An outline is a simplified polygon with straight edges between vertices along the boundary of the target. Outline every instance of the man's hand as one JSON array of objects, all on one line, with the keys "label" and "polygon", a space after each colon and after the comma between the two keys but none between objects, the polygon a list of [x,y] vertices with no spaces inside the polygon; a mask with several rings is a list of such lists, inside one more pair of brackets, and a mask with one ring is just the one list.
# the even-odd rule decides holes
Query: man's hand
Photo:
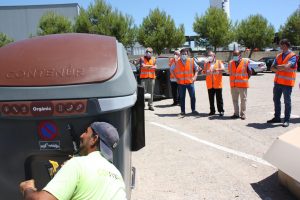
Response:
[{"label": "man's hand", "polygon": [[20,190],[23,196],[24,194],[25,191],[30,189],[34,191],[38,191],[37,190],[35,186],[35,183],[33,179],[29,180],[28,180],[20,183]]},{"label": "man's hand", "polygon": [[152,68],[154,66],[152,65],[144,65],[144,67],[148,68]]},{"label": "man's hand", "polygon": [[276,73],[278,71],[277,67],[272,65],[271,67],[271,71]]},{"label": "man's hand", "polygon": [[24,200],[41,200],[39,199],[48,200],[58,200],[55,196],[48,192],[43,190],[38,192],[36,187],[35,186],[34,179],[26,181],[20,183],[20,190],[23,196]]},{"label": "man's hand", "polygon": [[286,69],[286,67],[284,66],[277,66],[278,71],[282,71]]},{"label": "man's hand", "polygon": [[194,76],[192,79],[193,82],[195,82],[197,78],[197,76]]},{"label": "man's hand", "polygon": [[286,64],[278,65],[276,66],[278,70],[279,71],[283,71],[292,67],[292,64],[290,63]]}]

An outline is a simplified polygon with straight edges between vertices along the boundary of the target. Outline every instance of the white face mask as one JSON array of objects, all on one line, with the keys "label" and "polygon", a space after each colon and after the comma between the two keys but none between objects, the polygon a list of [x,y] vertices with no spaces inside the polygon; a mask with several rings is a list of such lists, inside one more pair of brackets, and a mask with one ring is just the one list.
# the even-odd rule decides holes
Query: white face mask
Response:
[{"label": "white face mask", "polygon": [[207,58],[208,62],[213,62],[214,59],[213,56],[208,56]]},{"label": "white face mask", "polygon": [[181,60],[185,61],[187,59],[187,55],[181,55]]},{"label": "white face mask", "polygon": [[146,55],[146,57],[151,57],[152,55],[152,54],[148,52],[144,55]]}]

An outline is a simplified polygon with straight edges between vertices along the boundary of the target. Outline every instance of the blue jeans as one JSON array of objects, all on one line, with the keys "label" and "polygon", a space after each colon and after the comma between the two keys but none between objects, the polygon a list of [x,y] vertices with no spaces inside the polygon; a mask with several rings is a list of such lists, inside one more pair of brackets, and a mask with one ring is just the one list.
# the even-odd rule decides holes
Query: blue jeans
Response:
[{"label": "blue jeans", "polygon": [[181,111],[183,113],[185,113],[185,103],[186,89],[188,90],[191,101],[191,108],[192,112],[195,111],[195,105],[196,101],[195,94],[194,84],[182,85],[179,84],[178,86],[179,88],[180,101]]},{"label": "blue jeans", "polygon": [[275,110],[275,115],[273,116],[277,119],[280,119],[281,113],[281,102],[280,100],[283,93],[284,99],[285,109],[285,113],[284,122],[289,122],[290,118],[291,110],[291,99],[292,87],[279,84],[275,84],[273,90],[273,98]]}]

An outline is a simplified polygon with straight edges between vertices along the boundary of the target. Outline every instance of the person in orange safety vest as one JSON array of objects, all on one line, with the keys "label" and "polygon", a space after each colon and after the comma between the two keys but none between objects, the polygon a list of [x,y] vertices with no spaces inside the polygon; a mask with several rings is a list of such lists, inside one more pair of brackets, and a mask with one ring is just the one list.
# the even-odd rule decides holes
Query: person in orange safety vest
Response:
[{"label": "person in orange safety vest", "polygon": [[271,67],[271,70],[276,73],[275,75],[273,93],[273,98],[275,111],[273,119],[267,121],[267,123],[281,123],[281,102],[280,100],[283,93],[283,97],[284,95],[285,113],[284,122],[282,126],[287,127],[289,126],[291,111],[291,97],[292,89],[295,84],[296,74],[297,67],[296,66],[297,59],[295,53],[289,50],[290,45],[291,46],[290,42],[286,39],[282,39],[280,42],[280,47],[283,52],[277,55]]},{"label": "person in orange safety vest", "polygon": [[[249,60],[241,57],[241,52],[237,50],[236,49],[233,53],[233,58],[228,64],[228,69],[230,80],[231,93],[233,102],[234,110],[234,114],[230,117],[233,119],[239,118],[239,117],[243,120],[247,119],[246,118],[246,112],[247,90],[249,86],[249,85],[248,81],[251,75],[251,70],[249,67]],[[240,114],[239,112],[239,96],[241,100],[241,105]]]},{"label": "person in orange safety vest", "polygon": [[217,105],[218,111],[220,116],[224,115],[223,103],[222,90],[222,74],[224,70],[224,66],[221,60],[216,60],[216,58],[215,53],[211,51],[208,51],[207,57],[207,61],[209,61],[204,64],[204,68],[202,72],[202,73],[206,75],[206,83],[208,91],[210,106],[210,111],[209,115],[214,115],[215,113],[214,99],[216,95]]},{"label": "person in orange safety vest", "polygon": [[150,94],[150,99],[148,99],[148,104],[149,110],[154,111],[153,104],[153,96],[155,83],[156,73],[155,75],[156,65],[156,61],[155,57],[152,57],[153,49],[149,47],[147,48],[146,49],[145,54],[144,56],[140,58],[140,77],[141,83],[144,88],[145,92],[145,94],[148,93]]},{"label": "person in orange safety vest", "polygon": [[[179,94],[177,81],[173,74],[171,72],[170,74],[170,79],[172,94],[173,100],[173,104],[171,105],[175,106],[173,105],[178,105],[179,101]],[[174,52],[174,57],[171,57],[169,60],[169,65],[170,69],[173,65],[175,65],[178,60],[180,56],[180,52],[181,51],[177,50],[175,51]]]},{"label": "person in orange safety vest", "polygon": [[196,81],[199,69],[199,67],[193,58],[189,58],[188,55],[188,49],[181,49],[180,53],[180,57],[176,64],[171,67],[171,72],[174,76],[176,78],[179,89],[180,98],[181,116],[185,116],[185,102],[186,90],[188,90],[190,96],[191,102],[191,106],[192,114],[197,115],[198,113],[195,108],[196,99],[195,97],[195,93],[194,82]]}]

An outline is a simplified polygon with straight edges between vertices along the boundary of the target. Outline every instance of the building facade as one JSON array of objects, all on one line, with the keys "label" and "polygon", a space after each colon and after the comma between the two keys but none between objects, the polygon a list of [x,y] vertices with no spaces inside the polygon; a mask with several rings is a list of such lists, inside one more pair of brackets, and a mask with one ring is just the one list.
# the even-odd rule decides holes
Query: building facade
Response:
[{"label": "building facade", "polygon": [[210,7],[214,7],[223,9],[226,13],[229,19],[230,17],[230,0],[210,0]]},{"label": "building facade", "polygon": [[28,38],[37,34],[38,28],[38,24],[41,17],[48,12],[53,12],[66,17],[74,24],[76,18],[79,14],[79,5],[76,3],[72,3],[68,4],[61,4],[39,5],[35,5],[13,6],[0,6],[0,32],[5,33],[8,37],[12,38],[16,41]]}]

